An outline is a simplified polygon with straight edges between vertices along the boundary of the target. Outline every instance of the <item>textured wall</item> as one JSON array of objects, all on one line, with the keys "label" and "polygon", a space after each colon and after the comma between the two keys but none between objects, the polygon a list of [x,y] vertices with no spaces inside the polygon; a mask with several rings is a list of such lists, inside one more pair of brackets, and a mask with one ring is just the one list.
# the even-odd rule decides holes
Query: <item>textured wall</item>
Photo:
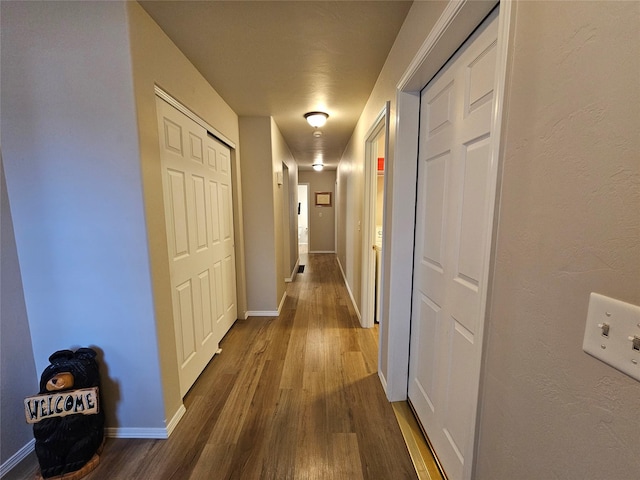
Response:
[{"label": "textured wall", "polygon": [[[2,2],[2,153],[36,367],[39,373],[47,366],[50,353],[63,348],[94,345],[100,352],[105,412],[108,427],[145,428],[161,433],[165,425],[149,265],[149,255],[143,203],[126,8],[123,2]],[[141,404],[141,394],[150,401]],[[132,368],[131,358],[135,357],[136,367]]]},{"label": "textured wall", "polygon": [[502,195],[482,394],[476,478],[480,480],[540,479],[585,480],[629,480],[637,478],[640,470],[640,384],[581,351],[589,293],[594,291],[640,305],[640,44],[640,2],[522,2],[518,4],[507,111]]}]

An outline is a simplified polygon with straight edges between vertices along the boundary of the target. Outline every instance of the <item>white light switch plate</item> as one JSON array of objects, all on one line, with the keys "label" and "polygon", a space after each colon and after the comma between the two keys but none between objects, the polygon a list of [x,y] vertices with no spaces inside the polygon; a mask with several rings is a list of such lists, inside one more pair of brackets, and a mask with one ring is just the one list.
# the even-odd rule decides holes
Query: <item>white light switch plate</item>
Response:
[{"label": "white light switch plate", "polygon": [[[591,293],[585,330],[583,346],[584,351],[635,379],[640,381],[640,350],[634,350],[634,337],[640,337],[640,307],[595,293]],[[608,336],[602,333],[608,329]],[[637,345],[640,340],[635,340]]]}]

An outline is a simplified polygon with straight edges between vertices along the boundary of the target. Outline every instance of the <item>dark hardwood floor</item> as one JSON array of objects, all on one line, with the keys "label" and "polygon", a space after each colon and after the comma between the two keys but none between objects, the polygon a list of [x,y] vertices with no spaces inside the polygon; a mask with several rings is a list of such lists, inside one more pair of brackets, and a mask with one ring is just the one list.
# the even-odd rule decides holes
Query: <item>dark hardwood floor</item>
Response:
[{"label": "dark hardwood floor", "polygon": [[[238,321],[221,342],[222,353],[212,360],[184,400],[187,411],[168,440],[108,439],[98,468],[87,476],[87,480],[143,479],[158,480],[214,479],[383,480],[418,479],[391,405],[385,398],[377,373],[377,329],[361,329],[333,254],[305,254],[305,270],[289,285],[283,311],[279,317],[255,317]],[[7,478],[33,478],[37,469],[34,455]]]}]

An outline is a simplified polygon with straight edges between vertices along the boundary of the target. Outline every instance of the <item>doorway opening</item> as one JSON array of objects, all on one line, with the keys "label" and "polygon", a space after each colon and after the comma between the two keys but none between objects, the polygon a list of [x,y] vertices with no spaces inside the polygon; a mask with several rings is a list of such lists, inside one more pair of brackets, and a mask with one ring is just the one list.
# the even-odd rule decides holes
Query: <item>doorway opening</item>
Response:
[{"label": "doorway opening", "polygon": [[299,255],[307,254],[309,250],[309,227],[308,198],[309,184],[304,183],[302,184],[298,184],[298,247]]},{"label": "doorway opening", "polygon": [[374,122],[366,138],[365,153],[365,210],[363,234],[363,292],[361,325],[366,328],[370,328],[381,322],[383,281],[382,271],[385,198],[385,176],[386,160],[388,156],[388,127],[389,103],[387,103]]}]

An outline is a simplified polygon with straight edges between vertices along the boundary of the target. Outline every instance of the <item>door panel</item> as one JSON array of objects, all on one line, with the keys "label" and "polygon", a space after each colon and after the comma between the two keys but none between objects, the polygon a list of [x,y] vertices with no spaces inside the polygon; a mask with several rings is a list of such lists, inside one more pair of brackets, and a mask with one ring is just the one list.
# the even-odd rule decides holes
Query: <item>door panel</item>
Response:
[{"label": "door panel", "polygon": [[490,236],[492,225],[488,205],[496,193],[491,189],[491,125],[496,57],[497,15],[495,11],[421,93],[420,129],[414,265],[414,280],[409,389],[409,398],[449,479],[458,480],[470,475],[468,460],[472,456],[481,342],[478,332],[484,317],[481,307],[486,288],[485,242]]},{"label": "door panel", "polygon": [[201,251],[208,248],[208,238],[207,233],[208,223],[206,218],[205,181],[204,177],[198,176],[192,176],[192,187],[194,195],[194,214],[196,238],[196,251],[200,252]]},{"label": "door panel", "polygon": [[218,349],[218,343],[237,318],[235,283],[235,265],[230,166],[230,151],[227,147],[210,136],[205,129],[162,100],[157,98],[157,105],[164,187],[166,226],[170,261],[170,271],[173,294],[174,322],[180,372],[180,387],[183,397]]},{"label": "door panel", "polygon": [[198,275],[200,298],[200,304],[202,320],[200,324],[202,328],[201,338],[203,342],[208,341],[213,333],[212,304],[213,300],[211,295],[212,291],[210,281],[210,272],[208,268],[199,275]]},{"label": "door panel", "polygon": [[424,193],[419,210],[421,216],[430,226],[423,236],[421,267],[421,282],[424,286],[424,290],[436,305],[441,305],[444,299],[444,284],[443,279],[445,259],[445,241],[446,179],[448,175],[448,165],[450,158],[450,152],[445,152],[440,155],[426,161],[424,165],[424,174],[421,178],[420,187]]},{"label": "door panel", "polygon": [[178,344],[179,350],[178,355],[181,360],[181,365],[185,365],[195,354],[195,334],[193,310],[193,298],[191,284],[190,280],[176,287],[176,294],[177,303],[174,308],[176,308],[178,320],[175,324],[176,326],[176,332],[179,339]]},{"label": "door panel", "polygon": [[186,189],[183,173],[168,169],[166,173],[168,182],[168,194],[169,212],[168,219],[170,223],[168,226],[170,255],[174,261],[189,254],[189,249],[186,216]]}]

